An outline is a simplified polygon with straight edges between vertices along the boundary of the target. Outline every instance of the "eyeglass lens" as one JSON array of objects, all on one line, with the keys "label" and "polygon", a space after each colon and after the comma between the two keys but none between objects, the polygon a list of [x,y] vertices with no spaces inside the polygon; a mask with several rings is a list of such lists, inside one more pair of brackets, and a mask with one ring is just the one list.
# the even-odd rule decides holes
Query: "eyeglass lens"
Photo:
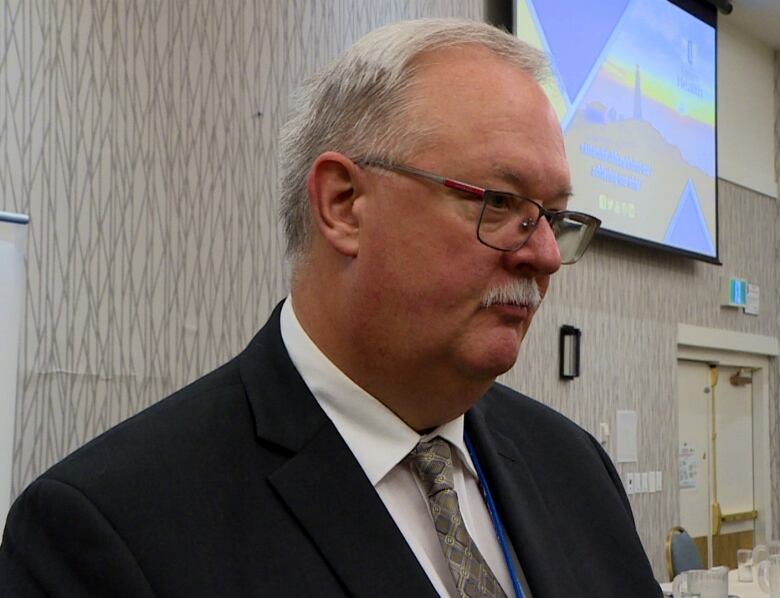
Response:
[{"label": "eyeglass lens", "polygon": [[580,220],[577,214],[570,214],[554,220],[553,225],[553,230],[558,246],[561,257],[563,263],[572,263],[577,261],[583,254],[587,248],[595,231],[595,227],[591,223]]},{"label": "eyeglass lens", "polygon": [[481,230],[486,237],[490,237],[496,244],[511,246],[518,242],[518,234],[522,238],[527,238],[533,230],[540,213],[536,205],[517,196],[493,191],[485,191],[483,200],[484,206],[481,218]]},{"label": "eyeglass lens", "polygon": [[[515,195],[486,190],[478,233],[479,237],[484,243],[499,249],[512,251],[517,249],[525,243],[534,231],[541,214],[538,206],[532,202]],[[595,228],[589,217],[581,214],[568,212],[554,215],[551,224],[556,239],[563,263],[574,263],[581,257],[595,232]]]}]

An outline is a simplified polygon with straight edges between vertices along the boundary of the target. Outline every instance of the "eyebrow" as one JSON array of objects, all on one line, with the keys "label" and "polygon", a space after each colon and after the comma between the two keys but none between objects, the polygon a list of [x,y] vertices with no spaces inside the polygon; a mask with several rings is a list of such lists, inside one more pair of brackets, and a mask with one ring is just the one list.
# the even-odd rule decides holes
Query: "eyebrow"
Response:
[{"label": "eyebrow", "polygon": [[[522,173],[505,169],[499,166],[498,165],[495,169],[498,175],[511,184],[521,189],[527,189],[529,186],[527,178]],[[572,186],[570,184],[566,184],[557,189],[550,197],[550,200],[563,199],[569,200],[574,194]]]}]

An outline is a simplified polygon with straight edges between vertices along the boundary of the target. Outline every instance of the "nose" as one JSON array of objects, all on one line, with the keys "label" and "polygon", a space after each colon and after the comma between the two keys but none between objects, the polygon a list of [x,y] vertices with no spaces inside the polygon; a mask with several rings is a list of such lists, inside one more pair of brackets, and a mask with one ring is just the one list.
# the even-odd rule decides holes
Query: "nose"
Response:
[{"label": "nose", "polygon": [[525,273],[529,276],[550,275],[557,271],[561,265],[561,258],[559,248],[552,229],[546,218],[541,218],[533,233],[522,247],[512,252],[505,252],[503,257],[507,268]]}]

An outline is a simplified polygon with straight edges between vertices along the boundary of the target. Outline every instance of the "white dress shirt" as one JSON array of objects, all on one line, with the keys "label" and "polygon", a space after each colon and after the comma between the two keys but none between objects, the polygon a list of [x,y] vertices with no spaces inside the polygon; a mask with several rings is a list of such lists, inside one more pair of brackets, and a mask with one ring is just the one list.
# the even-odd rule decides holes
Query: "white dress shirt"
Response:
[{"label": "white dress shirt", "polygon": [[[294,313],[290,296],[281,310],[281,336],[293,363],[320,406],[331,420],[364,471],[435,588],[441,596],[458,596],[432,521],[425,493],[409,464],[401,463],[418,442],[440,436],[453,445],[453,463],[454,485],[465,525],[507,596],[514,596],[511,578],[478,484],[478,478],[463,438],[464,416],[459,417],[422,436],[408,426],[383,404],[353,382],[324,355],[302,328]],[[514,554],[511,555],[526,598],[530,598],[530,593]]]}]

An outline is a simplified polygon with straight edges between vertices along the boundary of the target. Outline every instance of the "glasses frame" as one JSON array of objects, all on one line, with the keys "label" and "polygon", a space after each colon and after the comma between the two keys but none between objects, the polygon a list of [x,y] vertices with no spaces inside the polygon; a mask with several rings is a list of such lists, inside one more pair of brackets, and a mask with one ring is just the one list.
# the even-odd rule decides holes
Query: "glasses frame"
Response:
[{"label": "glasses frame", "polygon": [[352,159],[353,163],[363,167],[374,167],[389,171],[421,178],[449,188],[470,194],[480,198],[482,203],[476,229],[476,235],[479,242],[492,249],[503,252],[511,252],[516,251],[525,245],[538,227],[539,218],[534,224],[533,228],[526,238],[508,248],[498,247],[484,240],[480,234],[481,226],[488,200],[492,194],[512,197],[531,203],[539,210],[540,217],[544,218],[552,228],[559,222],[567,218],[577,221],[588,227],[587,239],[582,250],[570,260],[562,260],[562,264],[573,264],[585,253],[591,241],[601,224],[601,220],[594,216],[581,212],[566,210],[550,210],[537,201],[511,192],[488,189],[409,166],[376,159]]}]

